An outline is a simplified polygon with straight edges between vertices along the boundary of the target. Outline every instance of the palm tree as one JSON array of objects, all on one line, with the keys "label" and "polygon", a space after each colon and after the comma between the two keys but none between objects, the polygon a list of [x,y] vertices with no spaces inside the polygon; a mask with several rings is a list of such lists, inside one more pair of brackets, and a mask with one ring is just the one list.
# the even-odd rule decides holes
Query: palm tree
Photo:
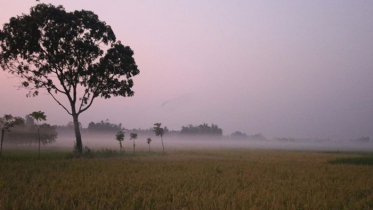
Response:
[{"label": "palm tree", "polygon": [[1,158],[2,152],[3,144],[5,132],[10,132],[10,129],[15,126],[24,124],[24,119],[20,117],[13,117],[12,115],[8,114],[9,115],[4,115],[4,117],[0,118],[0,122],[1,138],[0,155]]},{"label": "palm tree", "polygon": [[41,144],[40,135],[40,121],[46,121],[46,114],[45,116],[44,112],[40,111],[35,111],[31,113],[30,116],[31,117],[35,120],[36,120],[37,127],[38,133],[38,156],[40,159],[40,148]]},{"label": "palm tree", "polygon": [[155,123],[154,126],[153,131],[155,132],[156,136],[160,136],[161,138],[162,145],[163,149],[163,154],[165,154],[164,146],[163,141],[164,130],[165,129],[161,128],[161,123]]},{"label": "palm tree", "polygon": [[122,130],[118,132],[117,132],[116,136],[116,140],[119,141],[120,147],[120,151],[122,151],[122,142],[124,139],[125,134]]},{"label": "palm tree", "polygon": [[131,133],[130,136],[130,140],[134,139],[133,140],[133,153],[135,153],[135,140],[137,139],[138,135],[137,133]]},{"label": "palm tree", "polygon": [[147,142],[149,146],[149,154],[150,152],[150,144],[152,140],[151,138],[147,138]]}]

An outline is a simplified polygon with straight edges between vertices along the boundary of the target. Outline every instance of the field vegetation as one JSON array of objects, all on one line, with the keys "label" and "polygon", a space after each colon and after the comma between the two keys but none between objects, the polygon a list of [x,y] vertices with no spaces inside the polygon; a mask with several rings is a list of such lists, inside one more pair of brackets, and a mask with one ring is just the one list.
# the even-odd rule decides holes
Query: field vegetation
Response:
[{"label": "field vegetation", "polygon": [[254,150],[235,150],[210,150],[170,151],[166,154],[139,150],[136,155],[109,150],[89,151],[91,155],[81,158],[73,158],[70,151],[44,151],[38,160],[36,151],[5,151],[0,162],[0,209],[373,209],[373,167],[369,165],[358,165],[336,160],[346,158],[373,157],[366,154],[305,152]]}]

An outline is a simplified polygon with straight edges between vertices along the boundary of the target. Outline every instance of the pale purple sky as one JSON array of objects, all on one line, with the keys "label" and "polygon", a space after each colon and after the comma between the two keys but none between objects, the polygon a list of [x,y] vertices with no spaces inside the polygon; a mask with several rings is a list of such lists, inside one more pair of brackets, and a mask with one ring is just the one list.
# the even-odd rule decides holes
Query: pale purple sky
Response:
[{"label": "pale purple sky", "polygon": [[[79,118],[85,127],[89,121],[98,121],[107,118],[116,123],[121,122],[127,128],[149,128],[156,122],[160,122],[172,129],[180,129],[181,125],[207,123],[214,123],[223,128],[225,135],[238,130],[249,134],[262,133],[269,137],[291,137],[347,139],[373,135],[373,0],[327,0],[300,1],[296,0],[271,1],[221,0],[202,1],[198,0],[162,0],[158,1],[142,0],[115,1],[91,0],[54,0],[48,1],[40,0],[44,3],[61,4],[69,11],[85,9],[93,11],[104,21],[111,25],[118,39],[133,49],[141,73],[134,78],[135,97],[129,98],[115,98],[107,100],[97,100],[91,108]],[[16,86],[20,81],[16,78],[7,78],[7,74],[0,72],[0,115],[7,113],[23,116],[36,110],[42,110],[46,112],[49,122],[53,124],[66,124],[72,118],[47,95],[42,95],[36,98],[25,98],[27,90],[17,90]],[[37,1],[15,0],[0,0],[0,24],[6,23],[12,16],[28,13],[29,9]]]}]

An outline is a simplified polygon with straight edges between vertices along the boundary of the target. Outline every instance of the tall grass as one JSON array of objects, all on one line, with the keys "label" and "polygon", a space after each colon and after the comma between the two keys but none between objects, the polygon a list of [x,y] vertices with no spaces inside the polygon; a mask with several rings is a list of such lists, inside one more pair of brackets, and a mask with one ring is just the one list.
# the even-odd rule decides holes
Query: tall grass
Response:
[{"label": "tall grass", "polygon": [[372,166],[373,164],[373,156],[361,156],[359,157],[353,157],[337,158],[329,161],[329,163],[336,164],[348,164],[361,165]]}]

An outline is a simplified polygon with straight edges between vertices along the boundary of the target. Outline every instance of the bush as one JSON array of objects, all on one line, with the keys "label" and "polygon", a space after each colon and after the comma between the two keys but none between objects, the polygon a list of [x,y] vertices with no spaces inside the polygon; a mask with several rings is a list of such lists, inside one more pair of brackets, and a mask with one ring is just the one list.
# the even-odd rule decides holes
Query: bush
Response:
[{"label": "bush", "polygon": [[[86,146],[85,146],[81,157],[88,158],[106,158],[113,157],[124,156],[124,151],[119,151],[108,149],[106,149],[94,150]],[[76,143],[74,146],[73,157],[79,157],[78,155]]]}]

